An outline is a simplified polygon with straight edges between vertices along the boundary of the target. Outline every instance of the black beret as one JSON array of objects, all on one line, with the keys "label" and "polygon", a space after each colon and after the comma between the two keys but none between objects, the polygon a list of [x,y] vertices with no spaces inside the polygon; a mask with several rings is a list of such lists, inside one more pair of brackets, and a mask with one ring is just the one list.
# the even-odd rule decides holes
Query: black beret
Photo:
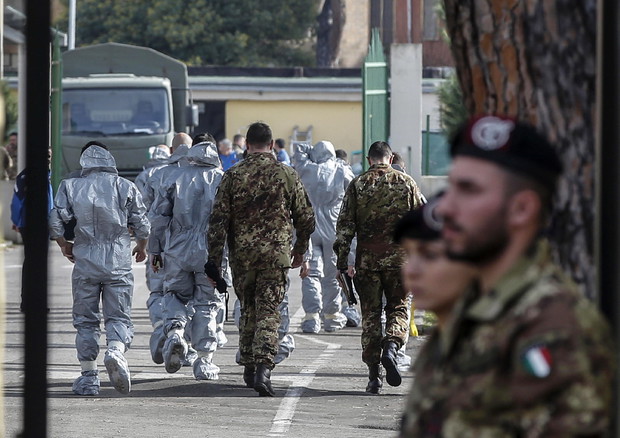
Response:
[{"label": "black beret", "polygon": [[546,185],[554,185],[562,170],[562,165],[556,152],[547,139],[532,126],[508,117],[493,115],[486,115],[472,118],[461,127],[450,143],[450,152],[452,157],[459,156],[469,156],[490,161],[502,167],[538,181]]},{"label": "black beret", "polygon": [[439,200],[443,193],[442,192],[432,198],[424,205],[408,212],[396,223],[394,234],[394,241],[399,244],[404,238],[428,241],[439,239],[441,236],[442,220],[436,215],[435,210]]}]

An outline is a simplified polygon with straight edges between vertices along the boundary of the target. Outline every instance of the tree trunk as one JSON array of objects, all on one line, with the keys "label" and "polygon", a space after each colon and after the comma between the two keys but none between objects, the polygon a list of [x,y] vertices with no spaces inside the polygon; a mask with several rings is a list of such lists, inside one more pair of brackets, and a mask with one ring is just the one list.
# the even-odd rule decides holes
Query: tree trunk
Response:
[{"label": "tree trunk", "polygon": [[484,113],[501,113],[511,115],[532,123],[545,133],[556,146],[564,165],[564,171],[554,206],[552,234],[558,260],[591,299],[595,297],[594,234],[595,143],[596,97],[595,89],[596,57],[596,0],[444,0],[447,26],[466,107],[471,114]]}]

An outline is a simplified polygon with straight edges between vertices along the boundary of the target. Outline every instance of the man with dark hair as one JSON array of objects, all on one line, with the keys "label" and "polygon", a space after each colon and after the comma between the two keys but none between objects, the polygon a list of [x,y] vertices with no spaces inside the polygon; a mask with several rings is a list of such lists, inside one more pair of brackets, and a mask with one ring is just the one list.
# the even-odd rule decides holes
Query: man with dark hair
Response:
[{"label": "man with dark hair", "polygon": [[[397,365],[397,352],[403,345],[408,328],[406,293],[403,287],[400,272],[405,252],[391,240],[395,223],[405,212],[422,205],[421,194],[415,182],[410,176],[391,168],[392,152],[387,142],[377,141],[370,146],[368,154],[369,170],[352,181],[347,189],[337,223],[337,235],[334,247],[337,257],[337,268],[352,277],[360,297],[362,313],[362,360],[369,366],[369,382],[365,391],[377,394],[382,386],[381,362],[386,370],[386,380],[392,386],[400,386],[401,378]],[[355,266],[348,265],[348,257],[352,240],[357,235],[357,245]],[[383,295],[386,300],[386,317],[385,336],[382,336],[381,316]]]},{"label": "man with dark hair", "polygon": [[86,149],[87,149],[91,146],[98,146],[106,150],[109,150],[108,146],[98,141],[90,141],[84,145],[81,150],[81,154],[83,154]]},{"label": "man with dark hair", "polygon": [[246,141],[245,137],[241,134],[235,134],[232,141],[233,145],[233,151],[236,153],[238,158],[241,159],[243,154],[246,149]]},{"label": "man with dark hair", "polygon": [[289,166],[291,165],[290,158],[286,150],[286,147],[284,139],[280,138],[279,138],[275,140],[275,147],[276,157],[278,161]]},{"label": "man with dark hair", "polygon": [[343,161],[346,164],[348,164],[348,155],[346,151],[342,149],[337,149],[336,151],[335,149],[336,159]]},{"label": "man with dark hair", "polygon": [[404,160],[400,154],[396,152],[394,153],[393,154],[392,167],[395,169],[406,173],[406,168]]},{"label": "man with dark hair", "polygon": [[434,351],[435,370],[425,392],[414,405],[417,409],[406,423],[401,436],[437,436],[550,437],[607,436],[612,418],[615,356],[609,327],[593,304],[583,297],[575,286],[552,260],[548,243],[542,236],[546,210],[562,168],[558,155],[544,137],[531,126],[506,117],[484,116],[470,119],[451,142],[452,167],[447,191],[435,210],[444,222],[442,234],[449,257],[474,264],[479,270],[479,276],[466,293],[449,331],[444,332],[441,347]]},{"label": "man with dark hair", "polygon": [[195,135],[192,141],[191,146],[198,145],[196,144],[209,142],[215,144],[217,144],[216,143],[215,139],[211,133],[205,132],[206,133],[202,133]]},{"label": "man with dark hair", "polygon": [[[264,123],[259,122],[251,124],[247,133],[248,156],[224,174],[216,196],[208,230],[209,264],[218,267],[222,266],[224,244],[228,241],[234,288],[241,303],[240,336],[240,364],[244,366],[244,381],[248,387],[252,387],[262,396],[275,396],[270,377],[278,347],[278,328],[280,321],[278,307],[282,301],[286,290],[288,269],[301,267],[314,226],[314,214],[307,195],[297,174],[293,169],[278,162],[272,152],[274,144],[270,127]],[[291,253],[293,227],[297,238]]]}]

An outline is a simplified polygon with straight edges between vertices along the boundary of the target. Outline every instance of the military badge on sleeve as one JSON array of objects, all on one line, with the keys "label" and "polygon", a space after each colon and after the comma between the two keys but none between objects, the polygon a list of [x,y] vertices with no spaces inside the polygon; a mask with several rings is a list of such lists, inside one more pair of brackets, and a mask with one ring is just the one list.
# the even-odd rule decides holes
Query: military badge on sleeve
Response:
[{"label": "military badge on sleeve", "polygon": [[526,348],[521,357],[521,362],[526,372],[531,375],[538,378],[545,378],[549,376],[551,372],[552,362],[551,354],[546,345],[537,345]]}]

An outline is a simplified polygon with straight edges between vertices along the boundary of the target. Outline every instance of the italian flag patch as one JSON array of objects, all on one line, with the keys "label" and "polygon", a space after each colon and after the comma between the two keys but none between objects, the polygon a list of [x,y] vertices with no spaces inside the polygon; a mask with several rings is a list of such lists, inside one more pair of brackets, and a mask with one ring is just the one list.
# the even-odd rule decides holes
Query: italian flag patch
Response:
[{"label": "italian flag patch", "polygon": [[523,356],[522,361],[523,365],[527,373],[539,378],[543,378],[548,377],[551,371],[552,360],[550,350],[545,346],[537,346],[527,349]]}]

